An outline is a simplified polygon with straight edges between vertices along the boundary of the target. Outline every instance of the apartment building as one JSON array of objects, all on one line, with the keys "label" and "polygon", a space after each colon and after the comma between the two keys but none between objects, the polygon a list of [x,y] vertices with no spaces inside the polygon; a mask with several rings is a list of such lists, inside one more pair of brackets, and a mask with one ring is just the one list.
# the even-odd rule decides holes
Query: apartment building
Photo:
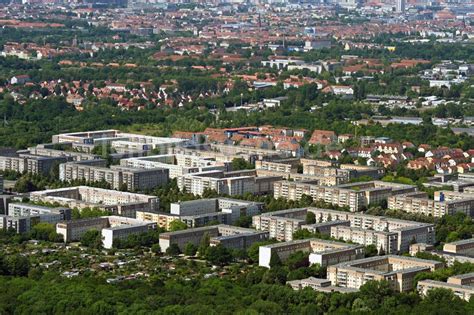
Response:
[{"label": "apartment building", "polygon": [[172,203],[170,209],[170,213],[163,213],[145,212],[141,211],[137,212],[137,218],[157,222],[159,226],[168,230],[171,222],[175,220],[179,220],[187,224],[189,228],[204,226],[208,224],[218,222],[221,224],[231,224],[237,220],[242,216],[253,216],[261,213],[264,205],[263,203],[227,198],[212,198],[210,199],[201,199],[182,202]]},{"label": "apartment building", "polygon": [[461,240],[449,243],[444,244],[443,249],[444,252],[460,255],[474,257],[474,238],[470,238],[470,239]]},{"label": "apartment building", "polygon": [[[29,232],[31,230],[32,222],[32,218],[30,217],[13,217],[6,215],[0,215],[0,229],[3,230],[13,230],[17,233],[20,234]],[[37,217],[33,217],[33,223],[39,223],[39,221]]]},{"label": "apartment building", "polygon": [[333,220],[335,221],[317,222],[319,223],[309,224],[303,224],[300,229],[305,229],[312,233],[319,233],[319,234],[331,236],[331,232],[333,227],[340,226],[345,226],[350,227],[351,222],[347,220],[341,221],[343,220]]},{"label": "apartment building", "polygon": [[336,226],[331,229],[331,237],[345,241],[350,241],[367,246],[368,245],[374,245],[379,252],[383,252],[387,254],[394,254],[398,253],[398,234],[394,232],[379,231],[362,229],[363,228],[356,228],[348,226]]},{"label": "apartment building", "polygon": [[306,223],[305,221],[307,210],[305,207],[300,209],[290,209],[266,213],[252,217],[252,224],[255,229],[261,231],[265,231],[269,233],[269,237],[281,241],[289,241],[293,240],[293,234],[301,228]]},{"label": "apartment building", "polygon": [[14,217],[18,217],[35,216],[39,215],[56,213],[61,215],[61,220],[71,220],[71,209],[67,208],[59,207],[53,207],[55,208],[42,206],[26,203],[14,203],[8,203],[8,215]]},{"label": "apartment building", "polygon": [[272,160],[286,158],[292,158],[292,153],[288,151],[277,151],[269,149],[265,149],[235,145],[217,144],[209,144],[210,149],[231,158],[230,161],[234,158],[241,157],[251,162],[259,160],[270,159]]},{"label": "apartment building", "polygon": [[256,169],[256,174],[259,176],[273,176],[278,177],[282,180],[291,180],[291,182],[295,182],[299,184],[305,183],[306,184],[311,185],[330,186],[334,186],[342,184],[348,182],[344,177],[336,175],[332,176],[326,176],[312,175],[296,173],[292,173],[282,172],[271,170]]},{"label": "apartment building", "polygon": [[136,211],[144,211],[157,212],[159,208],[159,199],[155,196],[98,188],[83,186],[71,187],[30,192],[30,200],[55,203],[72,208],[76,207],[80,209],[88,207],[101,209],[110,212],[114,214],[132,218],[136,218]]},{"label": "apartment building", "polygon": [[264,170],[277,172],[288,173],[297,173],[298,169],[299,159],[283,159],[285,160],[271,161],[263,160],[255,161],[255,169],[260,170]]},{"label": "apartment building", "polygon": [[430,290],[437,288],[441,288],[453,291],[454,295],[468,302],[474,294],[474,273],[470,273],[466,274],[458,275],[447,278],[447,282],[431,280],[422,280],[418,282],[417,289],[422,296],[426,296]]},{"label": "apartment building", "polygon": [[207,213],[195,215],[185,216],[180,216],[180,220],[185,223],[189,228],[200,227],[212,224],[231,224],[232,222],[230,213],[220,212],[216,212],[212,213]]},{"label": "apartment building", "polygon": [[[354,242],[365,245],[373,244],[387,253],[393,253],[408,252],[411,243],[416,242],[430,244],[434,244],[435,240],[435,228],[433,224],[423,223],[413,221],[399,220],[381,216],[377,216],[326,209],[312,208],[302,208],[298,209],[290,209],[266,213],[253,217],[252,223],[257,230],[268,231],[271,237],[281,241],[292,241],[294,233],[300,229],[306,228],[310,231],[328,234],[336,238]],[[314,213],[318,223],[309,225],[305,222],[307,211]]]},{"label": "apartment building", "polygon": [[407,292],[413,289],[414,278],[418,273],[434,271],[443,267],[443,263],[437,261],[420,259],[411,257],[388,255],[384,256],[378,256],[357,260],[351,261],[329,266],[327,271],[328,277],[332,285],[351,288],[358,289],[368,281],[388,281],[392,289],[399,292]]},{"label": "apartment building", "polygon": [[67,161],[67,157],[54,157],[40,156],[29,154],[20,154],[12,156],[0,156],[0,171],[14,171],[18,173],[22,173],[41,174],[45,175],[49,174],[52,168],[60,163],[63,163]]},{"label": "apartment building", "polygon": [[120,190],[125,187],[130,191],[141,191],[158,187],[168,182],[168,169],[142,169],[119,166],[112,166],[108,169],[105,164],[105,160],[90,160],[78,162],[72,162],[60,164],[59,169],[59,176],[60,180],[70,182],[77,179],[84,180],[88,182],[97,182],[104,181],[110,184],[111,188]]},{"label": "apartment building", "polygon": [[157,223],[158,227],[162,228],[166,230],[170,230],[170,223],[176,220],[180,220],[180,216],[164,212],[160,212],[140,211],[136,211],[136,219],[138,219],[148,221],[152,221]]},{"label": "apartment building", "polygon": [[213,246],[220,244],[225,247],[237,249],[244,249],[250,246],[252,243],[268,239],[268,233],[256,231],[252,229],[243,228],[227,225],[220,225],[208,226],[188,229],[174,232],[169,232],[160,234],[160,247],[164,253],[171,244],[176,244],[182,251],[187,243],[198,245],[204,236],[208,235],[210,238],[210,245]]},{"label": "apartment building", "polygon": [[55,224],[61,221],[71,219],[71,209],[65,208],[55,207],[57,208],[39,206],[31,204],[21,203],[8,203],[7,214],[0,215],[0,229],[6,230],[10,229],[14,230],[18,233],[26,233],[30,231],[33,226],[41,222],[44,223]]},{"label": "apartment building", "polygon": [[415,186],[378,181],[344,184],[333,187],[322,186],[311,184],[286,181],[281,181],[274,184],[274,196],[276,199],[281,198],[292,200],[299,200],[303,195],[307,195],[313,198],[313,200],[319,200],[342,207],[347,207],[350,211],[354,212],[362,210],[370,205],[374,205],[379,204],[387,200],[389,196],[417,191]]},{"label": "apartment building", "polygon": [[[437,200],[428,199],[428,195],[423,192],[416,192],[405,194],[392,196],[388,198],[388,209],[400,210],[411,213],[423,214],[423,215],[435,217],[441,217],[445,215],[453,215],[460,212],[470,216],[474,216],[474,195],[468,194],[463,194],[464,199],[453,199],[448,201],[441,197]],[[443,192],[438,192],[438,196],[442,196]]]},{"label": "apartment building", "polygon": [[108,223],[108,219],[105,217],[97,217],[95,218],[90,218],[74,220],[64,221],[66,222],[60,222],[56,224],[56,232],[62,236],[64,241],[65,242],[79,241],[86,232],[90,230],[96,230],[100,231],[102,228],[106,227]]},{"label": "apartment building", "polygon": [[286,284],[291,286],[293,290],[301,290],[308,287],[318,292],[333,293],[333,292],[344,293],[353,293],[358,291],[357,289],[342,287],[332,286],[330,280],[325,279],[321,279],[313,277],[302,279],[289,281],[288,280]]},{"label": "apartment building", "polygon": [[246,170],[242,171],[227,172],[219,171],[210,171],[184,175],[177,178],[178,187],[182,190],[185,190],[196,195],[202,195],[206,189],[214,190],[220,194],[235,195],[243,195],[248,193],[255,194],[262,194],[271,193],[273,190],[273,184],[282,178],[276,177],[257,177],[255,170]]},{"label": "apartment building", "polygon": [[299,251],[309,253],[309,261],[311,265],[316,263],[323,267],[339,263],[362,258],[364,257],[364,248],[360,245],[355,245],[339,242],[317,239],[312,239],[296,240],[292,241],[267,245],[259,247],[259,266],[271,268],[270,263],[273,256],[277,255],[281,262],[286,261],[291,254]]},{"label": "apartment building", "polygon": [[56,228],[57,233],[63,236],[64,242],[79,241],[86,232],[90,230],[96,230],[101,231],[103,247],[108,249],[113,247],[114,240],[128,238],[130,235],[144,233],[151,229],[156,229],[156,222],[146,221],[118,216],[105,216],[103,217],[91,218],[67,221],[57,223]]},{"label": "apartment building", "polygon": [[354,178],[357,178],[363,176],[368,176],[374,179],[380,179],[385,173],[383,168],[360,165],[346,164],[339,164],[341,165],[333,164],[323,163],[319,160],[301,159],[301,163],[303,166],[303,174],[309,175],[324,176],[338,176],[343,178],[346,182]]},{"label": "apartment building", "polygon": [[101,232],[103,243],[103,247],[108,249],[112,248],[116,240],[126,240],[130,235],[146,233],[147,231],[156,229],[158,225],[154,222],[128,218],[117,216],[108,216],[108,226],[102,229]]},{"label": "apartment building", "polygon": [[[36,146],[28,148],[27,152],[29,152],[29,154],[47,157],[65,157],[68,161],[72,160],[73,161],[78,161],[93,160],[101,158],[97,155],[69,150],[63,150],[55,149],[55,144],[40,144]],[[63,144],[64,146],[72,148],[72,145]]]},{"label": "apartment building", "polygon": [[[435,226],[432,224],[413,221],[402,220],[381,216],[376,216],[359,213],[353,213],[328,209],[312,208],[307,209],[314,213],[317,222],[324,222],[337,220],[342,221],[350,221],[350,228],[386,232],[393,232],[398,235],[396,248],[398,253],[403,252],[408,252],[410,244],[414,242],[430,244],[435,244]],[[350,240],[348,236],[341,233],[346,231],[352,235],[352,231],[347,230],[338,226],[339,230],[338,235],[344,239]],[[387,244],[393,244],[392,234],[385,234],[389,239],[383,241]],[[383,233],[378,236],[382,237]],[[332,232],[334,228],[330,228]],[[387,248],[391,248],[391,245]]]},{"label": "apartment building", "polygon": [[146,169],[155,169],[157,168],[168,169],[170,178],[176,178],[183,175],[216,170],[227,171],[229,167],[229,163],[225,162],[217,162],[215,159],[189,155],[179,154],[165,154],[161,155],[157,155],[124,159],[120,160],[120,165],[122,166]]},{"label": "apartment building", "polygon": [[124,133],[118,130],[101,130],[97,131],[91,131],[67,133],[55,135],[52,138],[52,144],[63,143],[70,143],[89,146],[110,145],[119,153],[127,153],[139,151],[149,151],[156,149],[162,152],[167,152],[168,149],[172,147],[185,145],[189,143],[189,140],[183,139],[158,137],[150,136],[128,133]]},{"label": "apartment building", "polygon": [[264,207],[264,203],[227,198],[213,198],[209,199],[202,199],[173,203],[170,204],[170,213],[182,216],[190,216],[206,214],[218,212],[225,212],[231,214],[232,220],[236,220],[242,216],[253,216],[259,214]]}]

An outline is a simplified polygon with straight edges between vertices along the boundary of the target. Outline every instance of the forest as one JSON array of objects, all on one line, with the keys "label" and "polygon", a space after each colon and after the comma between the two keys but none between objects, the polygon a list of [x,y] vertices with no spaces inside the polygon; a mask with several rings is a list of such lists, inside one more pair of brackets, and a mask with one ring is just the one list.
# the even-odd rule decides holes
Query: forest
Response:
[{"label": "forest", "polygon": [[0,277],[0,313],[5,314],[162,314],[286,314],[425,314],[472,314],[474,310],[474,303],[463,302],[450,291],[439,289],[432,290],[423,301],[416,293],[397,293],[392,291],[386,282],[369,282],[360,288],[360,292],[348,294],[332,294],[318,293],[308,288],[300,292],[295,292],[289,287],[271,283],[271,279],[264,279],[262,270],[258,269],[248,274],[187,281],[179,278],[164,281],[157,277],[148,282],[138,281],[128,281],[113,285],[105,284],[104,279],[89,277],[70,279],[59,278],[47,273],[32,275],[28,277]]}]

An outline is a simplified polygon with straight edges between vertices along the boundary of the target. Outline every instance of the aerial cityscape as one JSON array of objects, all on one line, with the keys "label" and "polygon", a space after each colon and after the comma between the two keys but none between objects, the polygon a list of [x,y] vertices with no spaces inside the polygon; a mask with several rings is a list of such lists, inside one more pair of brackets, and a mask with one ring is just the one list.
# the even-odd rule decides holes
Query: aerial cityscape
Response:
[{"label": "aerial cityscape", "polygon": [[0,0],[0,314],[206,314],[274,315],[281,314],[474,314],[474,2],[463,0],[57,0]]}]

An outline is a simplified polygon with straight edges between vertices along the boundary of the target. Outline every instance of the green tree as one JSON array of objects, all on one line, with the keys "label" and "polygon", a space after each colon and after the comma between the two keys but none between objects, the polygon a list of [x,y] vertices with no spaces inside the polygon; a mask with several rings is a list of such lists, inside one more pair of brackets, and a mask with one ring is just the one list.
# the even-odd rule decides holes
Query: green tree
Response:
[{"label": "green tree", "polygon": [[172,243],[166,250],[166,253],[167,255],[176,256],[182,253],[179,247],[176,243]]},{"label": "green tree", "polygon": [[316,222],[316,217],[314,213],[310,211],[309,210],[306,214],[306,223],[309,224],[315,224]]},{"label": "green tree", "polygon": [[189,242],[185,244],[184,251],[183,251],[185,255],[190,256],[194,256],[196,254],[197,250],[197,246],[192,243]]},{"label": "green tree", "polygon": [[223,246],[219,244],[220,245],[214,246],[210,246],[206,249],[205,258],[207,260],[211,263],[215,265],[220,265],[222,266],[227,264],[231,262],[233,259],[232,253],[228,249]]},{"label": "green tree", "polygon": [[81,240],[81,244],[84,246],[96,249],[100,249],[102,246],[102,236],[101,232],[97,230],[92,229],[87,231],[82,235]]},{"label": "green tree", "polygon": [[187,229],[187,224],[182,221],[177,219],[170,222],[169,227],[169,231],[173,231],[171,232],[183,230]]}]

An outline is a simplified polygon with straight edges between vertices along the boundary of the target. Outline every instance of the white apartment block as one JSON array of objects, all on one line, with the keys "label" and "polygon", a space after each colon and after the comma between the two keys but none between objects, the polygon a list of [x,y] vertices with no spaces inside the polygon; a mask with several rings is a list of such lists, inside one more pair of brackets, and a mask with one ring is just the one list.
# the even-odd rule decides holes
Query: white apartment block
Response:
[{"label": "white apartment block", "polygon": [[[413,221],[402,220],[381,216],[376,216],[359,213],[353,213],[341,211],[315,208],[309,208],[308,211],[314,212],[317,222],[324,222],[336,220],[343,221],[350,221],[350,227],[357,229],[370,230],[382,232],[393,232],[398,235],[396,248],[398,252],[408,252],[410,244],[414,241],[418,243],[435,244],[435,226],[432,224]],[[339,234],[344,239],[348,239],[346,235]],[[390,233],[386,236],[391,238]],[[330,228],[332,233],[334,228]],[[391,240],[387,244],[392,244]],[[342,228],[341,233],[345,230]]]},{"label": "white apartment block", "polygon": [[123,159],[120,161],[120,165],[128,167],[147,169],[163,168],[169,170],[169,177],[172,178],[188,174],[216,170],[226,171],[228,167],[228,163],[217,162],[213,159],[196,156],[179,154],[166,154],[164,155],[159,155],[140,157]]},{"label": "white apartment block", "polygon": [[474,273],[470,273],[466,274],[458,275],[447,278],[447,282],[431,280],[423,280],[419,281],[417,287],[418,291],[422,296],[426,296],[430,290],[437,288],[441,288],[446,289],[453,291],[454,295],[468,302],[474,294]]},{"label": "white apartment block", "polygon": [[162,152],[166,152],[170,148],[185,145],[190,141],[185,139],[172,138],[156,137],[122,132],[118,130],[99,130],[97,131],[93,131],[77,132],[55,135],[51,138],[53,143],[72,143],[82,145],[91,145],[95,146],[100,145],[110,145],[117,150],[118,153],[125,153],[144,150],[147,151],[155,149],[159,149]]},{"label": "white apartment block", "polygon": [[252,243],[262,241],[268,239],[268,233],[256,231],[252,229],[220,224],[221,225],[217,225],[194,228],[173,232],[161,233],[159,243],[162,251],[165,252],[171,244],[176,244],[182,251],[187,243],[198,245],[204,236],[208,235],[210,238],[210,245],[215,246],[219,244],[227,248],[242,249],[248,248]]},{"label": "white apartment block", "polygon": [[[252,224],[257,230],[268,231],[270,234],[270,238],[274,238],[280,241],[292,241],[294,233],[300,229],[305,228],[314,232],[318,231],[318,225],[327,222],[335,222],[329,226],[321,226],[320,233],[328,234],[328,227],[330,230],[330,235],[347,241],[351,241],[365,245],[375,244],[378,250],[382,249],[387,253],[393,253],[408,252],[410,243],[414,241],[419,243],[434,244],[435,240],[435,228],[433,224],[423,223],[413,221],[399,220],[381,216],[377,216],[326,209],[312,208],[301,208],[299,209],[290,209],[266,213],[253,217]],[[317,224],[307,225],[305,222],[307,211],[314,212]]]},{"label": "white apartment block", "polygon": [[71,220],[71,210],[67,208],[56,207],[54,208],[42,206],[26,203],[10,203],[8,206],[8,215],[14,217],[25,217],[41,215],[46,214],[61,214],[62,216],[61,220]]},{"label": "white apartment block", "polygon": [[97,182],[104,181],[110,184],[111,188],[119,190],[125,187],[130,191],[140,191],[154,188],[168,183],[168,170],[160,168],[150,169],[142,169],[120,166],[112,166],[108,168],[100,162],[101,160],[89,160],[81,162],[72,162],[60,164],[59,169],[59,176],[60,180],[70,182],[77,179],[84,180],[88,182]]},{"label": "white apartment block", "polygon": [[3,171],[9,170],[10,171],[14,171],[18,173],[23,173],[25,172],[33,174],[49,174],[52,167],[59,163],[62,163],[67,161],[66,157],[51,157],[39,156],[28,154],[21,154],[13,156],[0,156],[0,170]]},{"label": "white apartment block", "polygon": [[461,240],[449,243],[444,244],[443,249],[443,251],[449,253],[457,255],[462,255],[472,257],[474,257],[474,238],[470,238],[470,239]]},{"label": "white apartment block", "polygon": [[387,200],[389,196],[417,191],[415,186],[391,183],[379,181],[365,182],[346,184],[340,185],[333,187],[322,186],[304,183],[285,181],[275,182],[274,189],[274,196],[276,199],[281,198],[292,200],[299,200],[304,195],[310,196],[315,200],[321,200],[328,203],[342,207],[348,207],[352,212],[359,211],[371,205],[379,204]]},{"label": "white apartment block", "polygon": [[83,186],[72,187],[32,192],[30,194],[30,200],[55,203],[72,208],[76,207],[80,209],[87,207],[95,208],[110,211],[114,214],[134,218],[136,215],[136,211],[146,211],[157,212],[159,208],[159,199],[155,196],[98,188]]},{"label": "white apartment block", "polygon": [[421,192],[417,192],[413,193],[392,196],[388,198],[388,209],[400,210],[405,212],[414,213],[435,217],[441,217],[445,215],[452,215],[456,213],[461,212],[468,216],[472,216],[474,209],[474,195],[466,193],[457,193],[461,198],[457,199],[447,192],[437,192],[438,196],[448,195],[452,197],[451,201],[442,199],[434,200],[429,199],[426,193]]},{"label": "white apartment block", "polygon": [[136,211],[136,219],[155,222],[159,225],[157,226],[166,230],[169,230],[172,222],[176,220],[180,220],[180,216],[164,212],[158,212],[140,211]]},{"label": "white apartment block", "polygon": [[218,194],[237,195],[243,195],[248,193],[255,194],[266,194],[272,192],[274,183],[275,182],[281,179],[281,177],[275,176],[270,176],[258,177],[255,170],[243,170],[241,171],[228,172],[218,171],[210,171],[184,175],[177,178],[178,187],[182,190],[186,190],[186,191],[196,195],[202,195],[206,189],[215,190]]},{"label": "white apartment block", "polygon": [[345,226],[336,226],[331,229],[331,237],[345,241],[350,241],[358,244],[369,245],[375,245],[378,251],[383,251],[387,254],[394,254],[398,253],[398,234],[394,232],[379,231],[369,230],[364,229]]},{"label": "white apartment block", "polygon": [[252,218],[252,223],[254,228],[261,231],[265,231],[269,232],[269,237],[281,241],[289,241],[293,240],[293,234],[300,229],[305,224],[305,220],[307,209],[302,208],[300,209],[290,209],[272,212],[267,212]]},{"label": "white apartment block", "polygon": [[434,271],[443,267],[443,263],[438,261],[421,259],[410,257],[388,255],[384,256],[378,256],[351,261],[329,266],[327,272],[328,277],[332,285],[357,289],[369,281],[379,281],[383,280],[388,281],[392,289],[399,292],[407,292],[413,289],[414,278],[418,273]]},{"label": "white apartment block", "polygon": [[353,245],[341,242],[330,241],[312,238],[312,239],[296,240],[292,241],[267,245],[259,247],[259,266],[271,268],[270,263],[273,256],[277,255],[281,262],[286,261],[291,254],[299,251],[309,253],[309,260],[310,264],[318,264],[324,267],[330,265],[352,260],[359,259],[364,257],[364,248],[360,245]]},{"label": "white apartment block", "polygon": [[105,217],[92,218],[68,221],[57,223],[56,228],[56,232],[62,235],[64,242],[79,241],[86,232],[90,230],[96,230],[101,231],[103,247],[109,249],[113,247],[114,240],[119,239],[126,239],[130,235],[144,233],[151,229],[156,229],[156,223],[151,221],[146,221],[118,216],[103,216]]}]

